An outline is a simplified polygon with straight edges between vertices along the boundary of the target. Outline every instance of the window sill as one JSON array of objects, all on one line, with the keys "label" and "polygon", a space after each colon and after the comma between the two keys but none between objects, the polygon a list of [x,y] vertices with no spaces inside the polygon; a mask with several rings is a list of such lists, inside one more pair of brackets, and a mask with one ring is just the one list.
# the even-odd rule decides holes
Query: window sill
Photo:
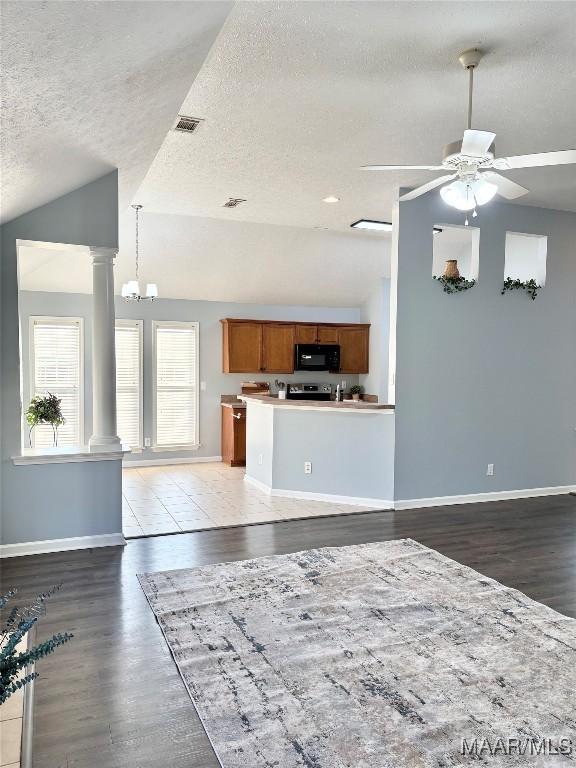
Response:
[{"label": "window sill", "polygon": [[32,449],[26,450],[20,455],[11,457],[13,464],[17,466],[47,464],[88,462],[93,461],[122,460],[125,454],[131,452],[127,448],[111,451],[92,451],[87,447],[70,447],[72,448]]},{"label": "window sill", "polygon": [[185,445],[157,446],[152,446],[149,450],[155,453],[159,453],[179,451],[196,451],[200,449],[200,444],[193,445],[187,444]]}]

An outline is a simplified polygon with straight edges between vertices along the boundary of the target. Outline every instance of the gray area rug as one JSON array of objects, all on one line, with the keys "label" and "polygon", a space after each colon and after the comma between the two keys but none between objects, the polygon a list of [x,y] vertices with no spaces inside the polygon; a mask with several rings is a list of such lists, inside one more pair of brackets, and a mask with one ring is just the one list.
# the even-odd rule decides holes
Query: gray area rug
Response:
[{"label": "gray area rug", "polygon": [[313,551],[140,576],[140,580],[223,768],[447,768],[460,765],[545,766],[576,765],[576,622],[412,540],[395,541]]}]

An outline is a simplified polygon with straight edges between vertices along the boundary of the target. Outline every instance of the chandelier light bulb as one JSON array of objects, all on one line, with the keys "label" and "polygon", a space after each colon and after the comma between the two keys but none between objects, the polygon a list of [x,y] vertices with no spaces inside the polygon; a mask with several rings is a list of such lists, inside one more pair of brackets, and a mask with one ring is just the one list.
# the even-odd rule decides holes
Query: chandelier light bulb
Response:
[{"label": "chandelier light bulb", "polygon": [[153,283],[148,283],[146,289],[146,298],[148,298],[153,299],[158,297],[158,289],[157,284]]}]

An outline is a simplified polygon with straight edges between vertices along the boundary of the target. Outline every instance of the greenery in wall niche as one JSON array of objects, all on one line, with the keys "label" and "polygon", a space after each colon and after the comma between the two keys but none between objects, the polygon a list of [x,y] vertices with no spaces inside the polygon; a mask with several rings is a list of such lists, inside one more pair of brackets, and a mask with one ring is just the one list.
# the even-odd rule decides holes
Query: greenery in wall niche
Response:
[{"label": "greenery in wall niche", "polygon": [[535,280],[531,279],[527,281],[522,281],[518,279],[513,279],[509,277],[505,279],[501,293],[503,296],[507,291],[516,290],[522,290],[526,291],[533,301],[537,298],[538,290],[542,287],[537,284]]},{"label": "greenery in wall niche", "polygon": [[73,635],[69,633],[59,634],[23,651],[18,650],[19,644],[35,625],[39,617],[43,614],[45,601],[61,588],[60,584],[37,596],[31,605],[21,608],[15,605],[8,611],[7,606],[16,593],[14,589],[0,597],[0,611],[3,615],[0,631],[0,705],[14,693],[38,677],[38,673],[30,669],[35,662],[52,653],[57,648],[72,639]]},{"label": "greenery in wall niche", "polygon": [[476,284],[476,280],[468,280],[462,276],[452,277],[443,275],[441,276],[433,276],[433,279],[439,282],[442,286],[445,293],[451,294],[468,290]]},{"label": "greenery in wall niche", "polygon": [[37,395],[33,397],[27,410],[26,415],[27,422],[30,426],[29,435],[29,441],[31,446],[32,430],[39,424],[51,424],[53,432],[54,446],[57,446],[57,428],[65,423],[61,407],[61,399],[53,394],[48,393],[45,395]]}]

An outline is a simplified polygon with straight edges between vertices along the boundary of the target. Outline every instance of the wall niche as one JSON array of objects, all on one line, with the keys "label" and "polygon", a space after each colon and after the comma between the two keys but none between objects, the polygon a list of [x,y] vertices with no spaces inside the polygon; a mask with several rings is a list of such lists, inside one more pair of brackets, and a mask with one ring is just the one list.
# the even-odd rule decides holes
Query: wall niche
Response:
[{"label": "wall niche", "polygon": [[479,270],[479,253],[480,229],[472,227],[438,224],[433,226],[433,253],[432,276],[442,284],[445,293],[454,293],[466,290],[473,287],[478,278]]},{"label": "wall niche", "polygon": [[533,279],[539,287],[544,286],[546,281],[547,243],[547,236],[510,232],[506,232],[505,253],[504,279],[518,280],[525,283]]}]

